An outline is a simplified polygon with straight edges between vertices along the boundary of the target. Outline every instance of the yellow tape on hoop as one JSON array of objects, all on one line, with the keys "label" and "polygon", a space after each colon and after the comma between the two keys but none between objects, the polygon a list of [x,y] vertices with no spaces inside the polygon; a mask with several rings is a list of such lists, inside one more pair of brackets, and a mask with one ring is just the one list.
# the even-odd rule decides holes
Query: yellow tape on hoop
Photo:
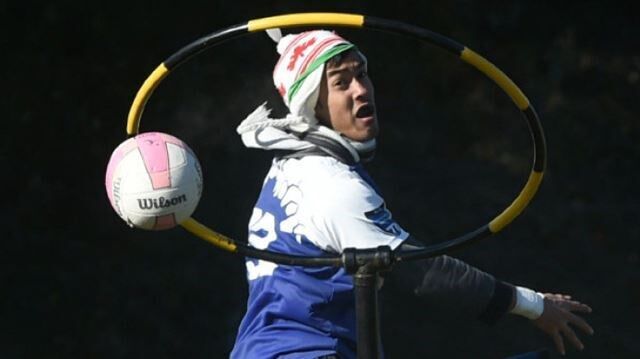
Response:
[{"label": "yellow tape on hoop", "polygon": [[357,27],[362,27],[364,23],[364,15],[333,13],[302,13],[300,14],[291,14],[262,18],[248,21],[248,31],[253,32],[272,28],[281,27],[317,25],[339,25]]},{"label": "yellow tape on hoop", "polygon": [[127,126],[127,135],[134,135],[138,133],[139,124],[142,113],[147,102],[155,89],[164,78],[168,75],[169,71],[163,63],[157,67],[145,81],[137,93],[128,115]]},{"label": "yellow tape on hoop", "polygon": [[492,233],[495,233],[501,230],[509,224],[516,217],[523,211],[534,196],[543,178],[543,173],[541,172],[532,171],[528,180],[525,186],[521,191],[517,198],[512,203],[512,204],[493,220],[489,224],[489,228]]},{"label": "yellow tape on hoop", "polygon": [[236,252],[237,248],[236,244],[229,238],[223,235],[213,231],[207,227],[198,222],[194,218],[190,218],[181,223],[181,224],[185,229],[198,237],[203,239],[224,250],[231,252]]},{"label": "yellow tape on hoop", "polygon": [[529,101],[523,93],[507,75],[486,59],[473,51],[465,47],[465,48],[459,57],[482,72],[490,78],[504,90],[517,106],[521,110],[525,110],[529,105]]}]

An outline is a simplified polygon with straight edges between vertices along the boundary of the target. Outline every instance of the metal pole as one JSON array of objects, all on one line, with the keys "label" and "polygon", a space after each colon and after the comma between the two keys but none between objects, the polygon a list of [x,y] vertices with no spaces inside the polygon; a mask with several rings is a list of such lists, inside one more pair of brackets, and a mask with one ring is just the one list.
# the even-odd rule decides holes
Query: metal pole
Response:
[{"label": "metal pole", "polygon": [[381,358],[381,347],[377,291],[378,272],[376,267],[372,265],[366,265],[359,267],[354,276],[354,283],[356,318],[357,326],[356,330],[357,338],[357,359],[377,359]]}]

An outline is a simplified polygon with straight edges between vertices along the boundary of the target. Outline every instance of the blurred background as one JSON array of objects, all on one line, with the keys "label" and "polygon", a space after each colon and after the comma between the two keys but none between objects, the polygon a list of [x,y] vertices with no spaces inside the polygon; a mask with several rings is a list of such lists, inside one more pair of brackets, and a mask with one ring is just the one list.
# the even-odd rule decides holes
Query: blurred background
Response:
[{"label": "blurred background", "polygon": [[[593,1],[350,1],[253,1],[209,1],[181,2],[92,2],[59,1],[43,4],[9,1],[0,3],[2,63],[2,106],[9,115],[2,124],[0,154],[5,192],[2,202],[0,259],[0,358],[219,358],[228,356],[247,301],[243,259],[223,252],[179,228],[160,233],[129,229],[110,207],[104,189],[104,172],[111,152],[125,137],[126,115],[137,90],[154,68],[177,50],[203,35],[252,19],[284,13],[318,11],[350,12],[403,21],[443,34],[487,57],[518,84],[538,111],[547,136],[549,163],[538,197],[510,227],[456,256],[507,281],[544,291],[570,294],[594,308],[588,319],[596,331],[594,337],[583,336],[585,351],[569,350],[567,358],[640,358],[640,276],[638,163],[640,159],[640,36],[637,3]],[[446,240],[487,223],[511,202],[525,182],[531,166],[531,145],[525,121],[504,93],[483,76],[447,52],[415,40],[369,30],[336,29],[357,44],[369,59],[382,129],[377,158],[369,167],[398,223],[420,239],[431,243]],[[271,69],[278,57],[268,36],[255,33],[217,46],[171,72],[151,97],[141,122],[141,131],[166,131],[186,141],[200,158],[205,176],[204,194],[194,217],[234,239],[245,240],[248,218],[272,156],[244,148],[234,130],[241,120],[265,99],[277,112],[283,110],[271,81]],[[384,346],[388,358],[498,358],[552,346],[552,341],[523,319],[510,317],[489,328],[472,320],[439,317],[389,279],[382,292],[381,305]]]}]

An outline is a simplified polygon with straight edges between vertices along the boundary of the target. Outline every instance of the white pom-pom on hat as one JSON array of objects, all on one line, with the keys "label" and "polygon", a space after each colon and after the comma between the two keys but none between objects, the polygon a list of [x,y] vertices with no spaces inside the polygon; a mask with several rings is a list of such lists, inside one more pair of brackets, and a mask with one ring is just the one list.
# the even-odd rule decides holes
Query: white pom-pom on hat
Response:
[{"label": "white pom-pom on hat", "polygon": [[289,46],[299,35],[300,34],[289,34],[281,38],[277,45],[277,51],[280,55],[284,55],[283,54]]},{"label": "white pom-pom on hat", "polygon": [[267,35],[276,43],[280,43],[279,42],[282,38],[282,33],[280,29],[278,28],[272,28],[266,30]]}]

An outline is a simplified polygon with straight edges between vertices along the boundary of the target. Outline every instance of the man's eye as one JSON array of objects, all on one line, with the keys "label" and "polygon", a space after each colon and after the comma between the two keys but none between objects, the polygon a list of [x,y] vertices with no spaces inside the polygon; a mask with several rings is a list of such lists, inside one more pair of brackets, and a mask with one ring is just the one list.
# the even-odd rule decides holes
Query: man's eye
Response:
[{"label": "man's eye", "polygon": [[341,79],[339,80],[337,80],[333,82],[333,86],[337,87],[341,87],[345,86],[346,82],[345,80]]}]

